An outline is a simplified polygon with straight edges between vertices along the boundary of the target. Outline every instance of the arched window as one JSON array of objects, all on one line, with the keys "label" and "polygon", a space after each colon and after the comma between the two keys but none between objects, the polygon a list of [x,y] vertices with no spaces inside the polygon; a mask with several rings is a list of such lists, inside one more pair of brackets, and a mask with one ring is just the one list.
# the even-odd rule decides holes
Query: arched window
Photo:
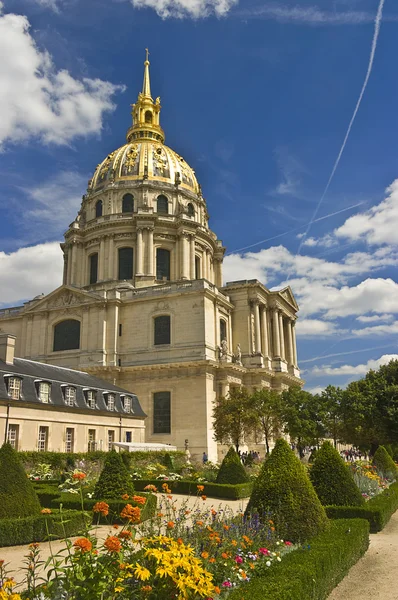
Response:
[{"label": "arched window", "polygon": [[119,257],[118,280],[128,280],[133,278],[133,249],[129,247],[124,247],[119,249],[118,253]]},{"label": "arched window", "polygon": [[219,323],[220,327],[220,345],[223,340],[227,340],[227,324],[225,320],[224,319],[220,319]]},{"label": "arched window", "polygon": [[133,212],[134,210],[134,198],[132,194],[126,194],[123,196],[122,205],[122,213],[126,213]]},{"label": "arched window", "polygon": [[145,113],[145,123],[152,123],[153,116],[151,111],[147,110]]},{"label": "arched window", "polygon": [[163,214],[168,214],[168,200],[164,195],[160,195],[157,199],[157,212]]},{"label": "arched window", "polygon": [[200,271],[201,263],[200,259],[197,255],[195,258],[195,279],[200,279],[201,275]]},{"label": "arched window", "polygon": [[94,253],[89,256],[89,266],[90,278],[89,283],[94,285],[97,281],[98,277],[98,253]]},{"label": "arched window", "polygon": [[194,207],[190,202],[187,207],[187,212],[188,216],[193,217],[194,217],[195,211],[194,212]]},{"label": "arched window", "polygon": [[165,280],[170,280],[170,251],[166,250],[167,249],[158,248],[156,252],[156,279],[160,281]]},{"label": "arched window", "polygon": [[102,200],[98,200],[95,206],[95,217],[97,218],[102,216],[103,210],[103,205]]},{"label": "arched window", "polygon": [[165,315],[154,318],[154,345],[162,345],[171,343],[171,324],[169,315]]},{"label": "arched window", "polygon": [[67,319],[57,324],[54,329],[53,351],[60,351],[76,349],[80,349],[80,321],[72,319]]}]

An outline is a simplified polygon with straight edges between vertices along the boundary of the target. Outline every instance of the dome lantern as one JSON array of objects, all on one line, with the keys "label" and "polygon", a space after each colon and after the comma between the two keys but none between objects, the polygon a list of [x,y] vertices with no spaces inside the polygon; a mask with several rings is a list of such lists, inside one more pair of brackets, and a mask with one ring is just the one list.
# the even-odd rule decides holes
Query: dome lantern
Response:
[{"label": "dome lantern", "polygon": [[154,101],[151,95],[149,64],[149,52],[146,48],[146,59],[144,63],[144,75],[142,92],[140,92],[136,103],[132,105],[132,115],[133,123],[127,133],[127,141],[130,142],[143,139],[152,139],[164,144],[165,138],[164,133],[160,125],[160,114],[161,106],[159,97]]}]

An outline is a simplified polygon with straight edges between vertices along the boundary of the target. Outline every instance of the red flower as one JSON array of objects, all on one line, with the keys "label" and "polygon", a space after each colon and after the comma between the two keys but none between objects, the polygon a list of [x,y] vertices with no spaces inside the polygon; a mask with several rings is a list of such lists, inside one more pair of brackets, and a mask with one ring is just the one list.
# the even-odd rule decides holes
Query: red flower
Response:
[{"label": "red flower", "polygon": [[82,553],[89,552],[92,548],[92,544],[90,540],[84,537],[82,538],[78,538],[74,543],[75,551],[81,551]]}]

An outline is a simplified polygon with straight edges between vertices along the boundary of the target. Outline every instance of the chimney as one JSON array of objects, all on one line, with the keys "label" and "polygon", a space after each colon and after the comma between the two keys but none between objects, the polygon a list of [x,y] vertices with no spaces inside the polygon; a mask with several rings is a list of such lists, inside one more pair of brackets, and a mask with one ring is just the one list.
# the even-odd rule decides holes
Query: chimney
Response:
[{"label": "chimney", "polygon": [[6,363],[12,365],[14,362],[14,356],[15,348],[16,336],[9,334],[0,334],[0,359]]}]

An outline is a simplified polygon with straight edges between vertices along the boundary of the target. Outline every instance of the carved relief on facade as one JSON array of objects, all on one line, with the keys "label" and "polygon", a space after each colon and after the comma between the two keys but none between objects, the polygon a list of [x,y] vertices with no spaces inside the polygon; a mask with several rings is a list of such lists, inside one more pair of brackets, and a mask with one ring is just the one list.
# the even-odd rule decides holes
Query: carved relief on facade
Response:
[{"label": "carved relief on facade", "polygon": [[138,175],[139,169],[139,160],[141,145],[139,144],[133,144],[127,152],[125,158],[122,168],[121,172],[122,176],[133,175]]},{"label": "carved relief on facade", "polygon": [[168,178],[170,177],[170,171],[169,167],[166,153],[160,145],[156,147],[152,147],[152,155],[153,175]]}]

